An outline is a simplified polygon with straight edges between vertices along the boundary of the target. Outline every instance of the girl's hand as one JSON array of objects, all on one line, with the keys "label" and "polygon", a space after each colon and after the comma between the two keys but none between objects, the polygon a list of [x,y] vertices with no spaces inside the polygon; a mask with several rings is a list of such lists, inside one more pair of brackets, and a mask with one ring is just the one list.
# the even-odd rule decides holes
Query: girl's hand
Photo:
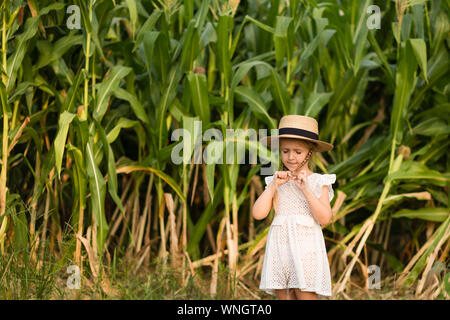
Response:
[{"label": "girl's hand", "polygon": [[292,177],[291,173],[288,171],[278,171],[274,173],[275,183],[277,187],[278,187],[289,181]]},{"label": "girl's hand", "polygon": [[303,192],[307,189],[305,188],[309,188],[309,184],[308,186],[306,171],[304,170],[302,170],[298,176],[294,176],[293,179],[298,188]]}]

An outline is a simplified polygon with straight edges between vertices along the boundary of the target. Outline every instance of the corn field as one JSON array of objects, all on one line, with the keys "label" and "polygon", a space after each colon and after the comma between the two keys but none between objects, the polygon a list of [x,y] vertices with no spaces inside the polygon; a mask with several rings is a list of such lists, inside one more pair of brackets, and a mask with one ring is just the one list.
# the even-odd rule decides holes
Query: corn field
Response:
[{"label": "corn field", "polygon": [[[382,289],[395,282],[384,298],[394,298],[407,293],[418,299],[449,299],[448,255],[450,243],[449,164],[449,2],[437,0],[380,1],[360,0],[256,0],[252,1],[220,0],[7,0],[0,6],[2,80],[0,85],[1,111],[0,238],[0,298],[54,297],[42,292],[58,285],[52,277],[72,264],[81,267],[82,287],[98,283],[102,297],[114,297],[119,293],[112,272],[126,265],[132,276],[175,270],[176,284],[182,289],[192,282],[201,283],[207,297],[217,297],[222,281],[221,270],[225,270],[225,292],[235,298],[268,299],[257,288],[264,255],[265,242],[274,210],[264,221],[254,221],[250,210],[263,189],[262,163],[208,163],[195,161],[194,142],[187,142],[183,163],[175,164],[170,158],[180,141],[174,141],[172,133],[182,127],[194,135],[196,121],[202,121],[201,133],[213,127],[224,136],[229,129],[242,129],[235,143],[249,151],[268,152],[261,144],[246,141],[248,130],[275,129],[282,115],[299,114],[316,118],[320,125],[320,139],[335,145],[331,151],[315,156],[316,172],[337,174],[332,223],[323,229],[333,281],[333,299],[349,299],[357,287],[372,298],[377,290],[368,288],[372,264],[379,267]],[[15,272],[28,273],[27,265],[42,282],[19,280]],[[216,141],[204,139],[199,142],[201,152]]]}]

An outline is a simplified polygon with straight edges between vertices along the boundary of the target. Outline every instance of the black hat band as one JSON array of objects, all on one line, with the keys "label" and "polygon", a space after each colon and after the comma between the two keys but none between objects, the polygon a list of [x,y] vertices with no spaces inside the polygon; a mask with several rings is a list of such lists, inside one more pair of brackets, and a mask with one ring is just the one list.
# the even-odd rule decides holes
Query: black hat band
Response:
[{"label": "black hat band", "polygon": [[283,135],[288,134],[306,137],[311,139],[318,140],[318,136],[316,133],[306,130],[297,128],[287,127],[285,128],[283,128],[279,129],[279,135]]}]

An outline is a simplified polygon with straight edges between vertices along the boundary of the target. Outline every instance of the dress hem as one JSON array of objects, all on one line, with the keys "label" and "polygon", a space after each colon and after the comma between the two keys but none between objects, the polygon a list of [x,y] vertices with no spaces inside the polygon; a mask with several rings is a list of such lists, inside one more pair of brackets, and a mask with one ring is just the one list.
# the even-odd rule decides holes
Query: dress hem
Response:
[{"label": "dress hem", "polygon": [[298,286],[295,286],[291,287],[277,287],[263,288],[259,288],[259,289],[264,291],[269,294],[274,295],[276,295],[275,290],[288,289],[298,289],[305,292],[312,292],[322,296],[331,297],[332,295],[331,293],[322,291],[310,290],[304,290],[307,288],[301,288]]}]

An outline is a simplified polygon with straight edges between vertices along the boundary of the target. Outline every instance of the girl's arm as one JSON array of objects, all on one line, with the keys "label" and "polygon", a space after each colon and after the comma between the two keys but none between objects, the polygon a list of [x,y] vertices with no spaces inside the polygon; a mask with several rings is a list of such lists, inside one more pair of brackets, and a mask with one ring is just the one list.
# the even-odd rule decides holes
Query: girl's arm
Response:
[{"label": "girl's arm", "polygon": [[330,204],[328,191],[328,187],[324,184],[322,187],[322,193],[320,197],[321,198],[317,198],[309,187],[303,190],[304,195],[310,207],[312,213],[317,221],[323,226],[327,226],[331,221],[333,216]]},{"label": "girl's arm", "polygon": [[276,190],[275,185],[276,187],[276,179],[273,179],[272,181],[267,187],[264,191],[259,197],[254,204],[252,210],[252,214],[255,219],[260,220],[265,218],[269,213],[272,207],[273,199]]}]

